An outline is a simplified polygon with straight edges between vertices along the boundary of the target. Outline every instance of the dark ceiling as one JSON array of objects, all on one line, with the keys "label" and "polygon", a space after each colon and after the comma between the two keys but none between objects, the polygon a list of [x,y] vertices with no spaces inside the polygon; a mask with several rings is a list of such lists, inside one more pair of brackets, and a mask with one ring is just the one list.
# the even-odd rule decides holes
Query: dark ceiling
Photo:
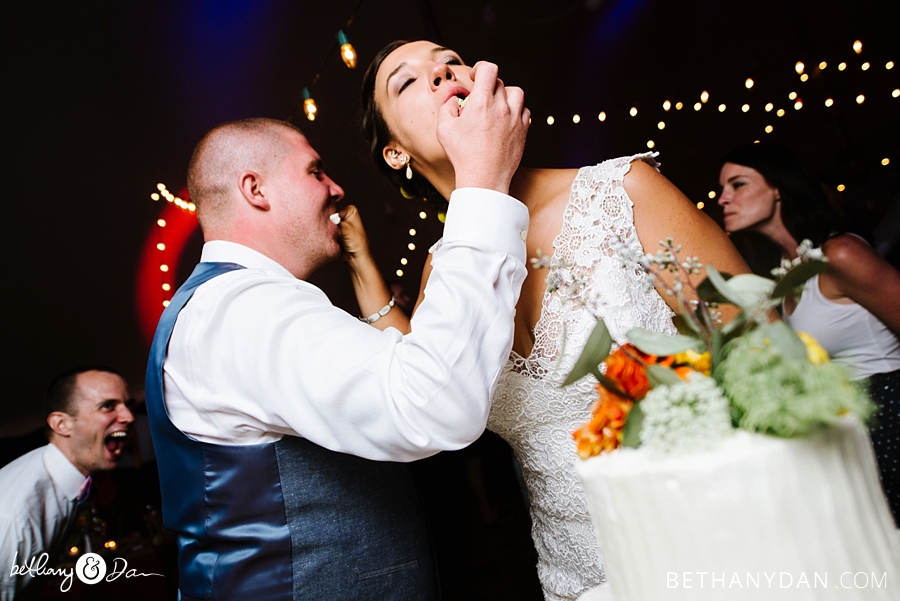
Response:
[{"label": "dark ceiling", "polygon": [[[77,364],[98,363],[119,367],[137,387],[142,383],[146,346],[135,312],[135,274],[140,251],[162,207],[149,199],[158,181],[176,192],[184,187],[186,165],[194,143],[208,128],[227,120],[253,116],[288,117],[321,65],[322,71],[312,91],[320,110],[316,122],[298,121],[351,201],[360,206],[385,273],[393,273],[401,256],[410,259],[401,283],[414,294],[425,250],[441,229],[432,212],[420,221],[421,204],[403,199],[381,181],[366,157],[355,126],[358,92],[364,67],[381,46],[394,39],[430,38],[457,49],[469,62],[484,58],[498,63],[505,83],[523,86],[534,120],[524,163],[533,166],[580,166],[615,155],[642,151],[654,139],[666,175],[697,201],[715,188],[719,157],[731,147],[767,136],[762,129],[772,123],[776,130],[766,138],[795,145],[829,183],[838,180],[837,152],[854,143],[873,158],[896,156],[900,103],[889,91],[900,86],[900,67],[887,72],[885,62],[900,59],[896,32],[900,2],[877,1],[760,0],[752,2],[633,0],[519,1],[363,0],[156,0],[17,1],[4,3],[4,51],[7,181],[16,188],[7,194],[7,254],[12,261],[3,338],[5,381],[1,435],[25,431],[40,423],[42,392],[53,374]],[[342,307],[355,310],[344,266],[335,264],[314,278]],[[331,52],[335,35],[359,6],[347,32],[359,54],[361,66],[351,72]],[[190,243],[177,272],[184,274],[198,257],[199,238]],[[760,106],[771,101],[789,112],[782,119],[763,112]],[[793,67],[802,59],[813,79],[802,84]],[[685,102],[683,111],[664,114],[662,100]],[[806,102],[798,112],[786,94],[796,90]],[[416,252],[407,251],[410,226],[418,228]],[[697,113],[691,108],[705,89],[711,100]],[[850,47],[857,38],[865,43],[858,57]],[[826,111],[823,100],[833,95],[836,106]],[[863,106],[852,102],[859,92],[868,96]],[[747,76],[758,82],[751,91],[743,86]],[[814,67],[823,59],[830,65],[820,74]],[[834,69],[841,60],[849,63],[846,73]],[[752,105],[747,115],[738,110],[744,101]],[[865,73],[859,65],[867,59],[873,67]]]}]

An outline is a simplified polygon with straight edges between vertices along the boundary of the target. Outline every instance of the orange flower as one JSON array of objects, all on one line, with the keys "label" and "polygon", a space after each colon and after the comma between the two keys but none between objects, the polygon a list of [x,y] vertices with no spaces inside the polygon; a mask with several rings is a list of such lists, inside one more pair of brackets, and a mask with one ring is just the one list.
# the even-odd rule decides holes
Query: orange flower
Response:
[{"label": "orange flower", "polygon": [[623,430],[628,415],[634,403],[610,392],[601,386],[597,386],[600,397],[594,408],[591,420],[572,434],[576,442],[578,454],[583,459],[616,449],[622,444]]},{"label": "orange flower", "polygon": [[606,377],[615,382],[621,390],[634,399],[639,400],[649,391],[650,387],[645,368],[643,364],[633,357],[638,357],[646,363],[656,363],[656,356],[647,355],[630,344],[626,344],[609,355],[605,361],[607,366]]}]

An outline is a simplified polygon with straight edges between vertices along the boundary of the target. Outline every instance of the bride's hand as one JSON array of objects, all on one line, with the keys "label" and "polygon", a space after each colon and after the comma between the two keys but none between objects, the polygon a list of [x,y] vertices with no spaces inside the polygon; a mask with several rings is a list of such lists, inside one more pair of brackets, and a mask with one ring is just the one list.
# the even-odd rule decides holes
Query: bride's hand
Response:
[{"label": "bride's hand", "polygon": [[480,187],[508,193],[510,181],[521,160],[530,119],[530,112],[524,105],[524,93],[519,87],[506,87],[498,77],[498,69],[495,64],[479,61],[471,71],[474,87],[466,102],[465,107],[460,111],[456,97],[446,100],[438,115],[437,136],[454,167],[456,178],[456,187]]},{"label": "bride's hand", "polygon": [[367,236],[359,213],[355,205],[348,205],[339,212],[341,219],[339,224],[340,236],[340,242],[342,250],[342,259],[352,266],[356,263],[371,259]]}]

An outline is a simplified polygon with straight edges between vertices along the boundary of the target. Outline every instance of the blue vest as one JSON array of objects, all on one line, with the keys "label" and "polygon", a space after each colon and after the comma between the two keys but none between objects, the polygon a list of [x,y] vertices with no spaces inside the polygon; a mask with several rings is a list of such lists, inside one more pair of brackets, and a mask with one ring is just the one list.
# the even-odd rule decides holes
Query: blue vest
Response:
[{"label": "blue vest", "polygon": [[[164,526],[178,535],[180,600],[280,601],[291,600],[424,600],[436,598],[436,579],[422,508],[405,464],[377,462],[327,450],[301,438],[286,436],[276,443],[235,446],[199,442],[177,429],[169,419],[164,399],[162,367],[175,320],[198,286],[212,278],[243,266],[229,263],[200,263],[172,300],[160,319],[151,350],[146,379],[146,402],[160,475]],[[212,355],[203,359],[210,361],[240,361],[240,357]]]}]

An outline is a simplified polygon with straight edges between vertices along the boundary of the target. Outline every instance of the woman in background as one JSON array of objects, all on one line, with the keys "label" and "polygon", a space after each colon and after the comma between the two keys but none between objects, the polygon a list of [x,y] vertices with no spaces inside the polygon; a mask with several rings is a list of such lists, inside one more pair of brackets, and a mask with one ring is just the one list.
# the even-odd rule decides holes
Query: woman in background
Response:
[{"label": "woman in background", "polygon": [[[529,207],[530,223],[526,238],[528,256],[554,255],[551,272],[567,269],[586,279],[587,290],[617,343],[625,342],[625,335],[633,326],[674,334],[672,307],[654,290],[643,287],[644,273],[624,269],[615,249],[620,242],[634,250],[656,253],[660,241],[670,236],[684,245],[684,256],[695,256],[733,274],[749,270],[722,230],[658,172],[651,153],[613,159],[582,169],[518,169],[509,193]],[[604,581],[602,564],[582,489],[574,471],[577,452],[571,433],[588,420],[596,398],[595,381],[588,377],[566,388],[560,386],[596,322],[590,310],[558,293],[547,293],[545,270],[529,271],[516,309],[514,343],[510,360],[500,374],[487,427],[508,441],[521,465],[531,503],[532,533],[538,555],[538,574],[547,600],[571,600]],[[427,197],[444,203],[455,187],[455,173],[436,135],[439,110],[465,119],[464,101],[471,106],[486,100],[476,92],[478,77],[454,51],[426,41],[391,43],[378,54],[365,75],[363,86],[363,128],[374,162],[409,197]],[[363,316],[387,308],[390,297],[368,253],[355,216],[349,221],[344,213],[345,249]],[[377,327],[390,325],[408,333],[410,326],[399,311],[388,312],[372,324]],[[424,270],[422,297],[431,267],[429,260]],[[433,247],[433,261],[440,261],[439,243]],[[566,353],[560,352],[565,334]]]},{"label": "woman in background", "polygon": [[723,190],[718,201],[724,211],[725,230],[729,232],[753,231],[766,237],[780,248],[784,257],[794,260],[800,242],[808,238],[829,260],[829,270],[807,281],[799,301],[789,298],[784,301],[783,318],[793,329],[809,333],[817,339],[833,360],[847,365],[856,379],[869,378],[869,395],[881,407],[871,432],[884,488],[896,522],[900,523],[900,363],[900,273],[883,259],[858,235],[842,232],[838,220],[821,187],[798,155],[787,147],[775,144],[752,144],[732,151],[724,157],[718,181]]}]

